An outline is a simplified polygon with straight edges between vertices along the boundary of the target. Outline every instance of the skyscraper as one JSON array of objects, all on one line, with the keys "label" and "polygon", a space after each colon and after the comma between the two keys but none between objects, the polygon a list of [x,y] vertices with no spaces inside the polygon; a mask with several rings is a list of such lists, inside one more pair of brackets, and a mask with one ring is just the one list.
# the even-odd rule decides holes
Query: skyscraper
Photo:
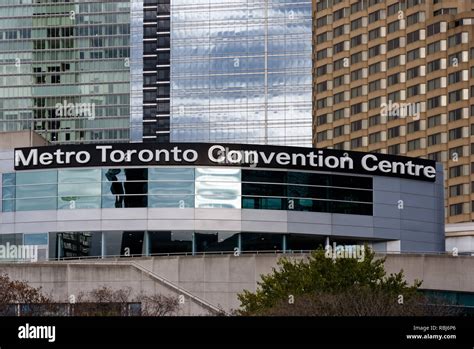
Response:
[{"label": "skyscraper", "polygon": [[311,146],[312,136],[311,92],[312,50],[312,6],[310,0],[272,1],[180,1],[156,0],[100,1],[76,0],[66,3],[47,0],[37,2],[18,0],[9,0],[0,5],[0,58],[2,62],[0,100],[0,131],[33,129],[53,143],[77,143],[121,141],[180,142],[212,141]]},{"label": "skyscraper", "polygon": [[311,80],[312,64],[311,57],[312,9],[310,0],[271,0],[245,1],[201,0],[192,2],[177,0],[171,2],[171,141],[212,141],[311,146]]},{"label": "skyscraper", "polygon": [[129,1],[92,2],[77,0],[61,3],[54,1],[5,0],[0,5],[0,131],[34,130],[52,143],[67,143],[129,141],[130,115],[130,95],[130,5]]},{"label": "skyscraper", "polygon": [[474,89],[473,82],[474,42],[473,37],[474,5],[471,1],[385,0],[353,1],[333,1],[323,0],[315,3],[314,38],[314,144],[318,147],[327,147],[423,157],[443,162],[446,174],[446,215],[448,223],[469,222],[474,221],[474,160],[474,143],[471,138],[474,133]]}]

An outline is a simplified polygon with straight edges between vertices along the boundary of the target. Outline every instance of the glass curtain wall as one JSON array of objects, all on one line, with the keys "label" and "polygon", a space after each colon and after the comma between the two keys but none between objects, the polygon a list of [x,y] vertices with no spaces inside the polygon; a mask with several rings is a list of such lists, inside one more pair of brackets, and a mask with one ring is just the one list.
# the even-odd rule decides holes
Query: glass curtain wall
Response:
[{"label": "glass curtain wall", "polygon": [[310,0],[237,0],[232,2],[221,0],[173,0],[171,4],[171,142],[224,142],[311,146],[312,142],[312,6]]},{"label": "glass curtain wall", "polygon": [[368,177],[289,171],[253,170],[249,169],[200,167],[196,168],[176,167],[166,168],[136,168],[74,169],[43,171],[25,171],[3,174],[2,179],[2,212],[39,210],[148,207],[153,208],[205,208],[254,209],[319,212],[369,215],[373,214],[373,201],[372,178]]},{"label": "glass curtain wall", "polygon": [[60,2],[53,0],[35,1],[9,0],[0,2],[0,131],[34,130],[53,143],[113,142],[129,140],[130,90],[130,1],[93,2],[76,1]]}]

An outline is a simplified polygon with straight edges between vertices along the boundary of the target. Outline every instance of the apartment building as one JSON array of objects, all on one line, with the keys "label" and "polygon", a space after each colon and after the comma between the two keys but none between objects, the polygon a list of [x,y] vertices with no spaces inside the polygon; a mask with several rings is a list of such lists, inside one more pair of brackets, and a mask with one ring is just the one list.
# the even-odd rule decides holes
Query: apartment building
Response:
[{"label": "apartment building", "polygon": [[314,3],[313,58],[313,106],[314,122],[313,143],[317,147],[365,151],[427,158],[442,162],[445,170],[445,211],[447,223],[465,223],[453,226],[448,224],[447,231],[474,231],[469,222],[474,221],[474,138],[474,118],[474,43],[473,39],[474,1],[414,0],[399,1],[389,0],[370,0],[366,1],[340,0],[324,0]]}]

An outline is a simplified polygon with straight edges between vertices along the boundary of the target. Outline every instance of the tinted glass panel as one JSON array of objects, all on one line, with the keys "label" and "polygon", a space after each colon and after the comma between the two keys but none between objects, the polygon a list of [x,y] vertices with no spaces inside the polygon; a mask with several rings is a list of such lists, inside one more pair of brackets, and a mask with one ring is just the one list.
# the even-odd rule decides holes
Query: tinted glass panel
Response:
[{"label": "tinted glass panel", "polygon": [[164,195],[149,195],[148,198],[148,207],[155,208],[163,208],[167,207],[172,208],[194,208],[194,195],[174,195],[170,196]]},{"label": "tinted glass panel", "polygon": [[241,186],[240,182],[241,174],[241,169],[224,168],[196,168],[195,177],[196,177],[195,188],[196,197],[195,206],[197,208],[209,208],[213,207],[224,208],[241,208]]},{"label": "tinted glass panel", "polygon": [[234,233],[224,232],[220,232],[216,233],[194,233],[195,243],[196,252],[202,252],[225,251],[234,251],[234,249],[238,247],[238,234]]},{"label": "tinted glass panel", "polygon": [[48,234],[46,233],[37,233],[33,234],[24,234],[24,244],[27,245],[47,245],[48,243]]},{"label": "tinted glass panel", "polygon": [[280,183],[287,183],[287,172],[281,171],[274,171],[252,170],[242,170],[242,182],[257,182]]},{"label": "tinted glass panel", "polygon": [[16,184],[19,185],[30,184],[53,183],[57,183],[57,171],[32,171],[30,172],[20,172],[16,173]]},{"label": "tinted glass panel", "polygon": [[15,207],[16,211],[21,211],[44,210],[55,210],[57,206],[56,197],[49,198],[35,198],[34,200],[28,199],[15,199]]},{"label": "tinted glass panel", "polygon": [[16,180],[15,179],[15,173],[4,173],[2,176],[2,182],[3,186],[10,186],[15,185]]},{"label": "tinted glass panel", "polygon": [[184,232],[162,231],[157,232],[149,232],[149,240],[150,252],[151,254],[170,253],[175,253],[192,252],[192,232]]},{"label": "tinted glass panel", "polygon": [[241,233],[241,245],[243,251],[255,251],[259,250],[261,251],[282,250],[283,234],[272,234],[264,233],[266,234],[248,233]]},{"label": "tinted glass panel", "polygon": [[194,168],[149,168],[149,181],[163,180],[184,181],[194,181]]},{"label": "tinted glass panel", "polygon": [[287,234],[286,237],[286,247],[288,251],[299,250],[314,250],[320,248],[324,248],[325,242],[325,237],[312,235],[296,234]]}]

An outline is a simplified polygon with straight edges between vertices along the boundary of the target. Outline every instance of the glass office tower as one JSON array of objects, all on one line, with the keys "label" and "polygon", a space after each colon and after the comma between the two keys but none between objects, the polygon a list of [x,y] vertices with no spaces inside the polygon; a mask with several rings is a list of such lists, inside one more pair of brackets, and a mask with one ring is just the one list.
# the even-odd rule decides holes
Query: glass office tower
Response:
[{"label": "glass office tower", "polygon": [[312,136],[312,5],[310,0],[254,0],[250,1],[196,0],[192,1],[174,0],[71,0],[67,2],[52,0],[5,0],[0,2],[0,132],[33,129],[52,143],[128,142],[221,142],[311,146]]},{"label": "glass office tower", "polygon": [[173,0],[171,4],[171,87],[170,141],[252,143],[286,145],[312,146],[312,117],[311,110],[312,88],[312,6],[310,0],[237,0],[232,2],[221,0]]},{"label": "glass office tower", "polygon": [[0,132],[33,129],[53,143],[71,143],[129,141],[130,112],[130,1],[95,1],[73,0],[67,2],[22,0],[2,0],[0,4]]}]

